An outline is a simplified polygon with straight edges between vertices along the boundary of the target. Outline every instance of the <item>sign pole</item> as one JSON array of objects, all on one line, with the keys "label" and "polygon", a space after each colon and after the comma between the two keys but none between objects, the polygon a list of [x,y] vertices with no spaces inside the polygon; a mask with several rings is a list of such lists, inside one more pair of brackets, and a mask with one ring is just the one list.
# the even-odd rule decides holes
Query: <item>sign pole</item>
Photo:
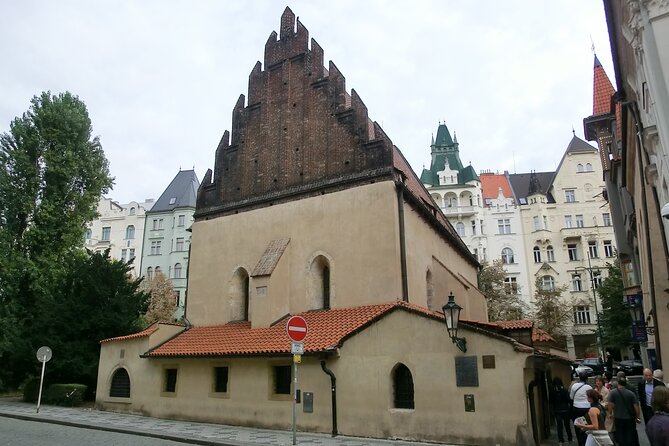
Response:
[{"label": "sign pole", "polygon": [[297,362],[293,361],[294,385],[293,399],[292,412],[293,421],[292,432],[293,436],[292,439],[292,444],[296,446],[296,412],[298,385],[298,369]]},{"label": "sign pole", "polygon": [[292,415],[292,444],[296,446],[296,427],[298,388],[298,364],[304,351],[304,346],[303,341],[307,335],[308,331],[306,320],[300,316],[293,316],[287,321],[286,328],[286,332],[291,341],[291,352],[293,355],[293,392]]},{"label": "sign pole", "polygon": [[46,361],[42,361],[42,366],[40,384],[39,392],[38,397],[36,413],[40,413],[39,412],[41,401],[41,399],[43,384],[45,369]]}]

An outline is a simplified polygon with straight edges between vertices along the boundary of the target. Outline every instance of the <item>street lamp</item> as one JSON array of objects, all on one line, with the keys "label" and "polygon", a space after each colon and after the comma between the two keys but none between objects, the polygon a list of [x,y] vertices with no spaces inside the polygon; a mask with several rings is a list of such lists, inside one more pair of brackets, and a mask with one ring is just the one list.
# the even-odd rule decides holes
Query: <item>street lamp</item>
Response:
[{"label": "street lamp", "polygon": [[450,291],[448,303],[441,308],[444,314],[447,327],[448,334],[454,344],[464,353],[467,351],[466,344],[466,338],[457,336],[459,319],[462,308],[454,300],[453,292]]},{"label": "street lamp", "polygon": [[[600,316],[598,306],[596,293],[595,278],[591,264],[591,259],[589,251],[587,254],[588,264],[588,268],[582,267],[576,268],[575,272],[582,269],[583,270],[587,270],[589,275],[592,293],[593,300],[595,309],[596,323],[596,342],[598,350],[599,356],[604,360],[605,356],[604,351],[602,345],[602,335],[600,321]],[[599,272],[599,268],[596,268],[596,271]]]}]

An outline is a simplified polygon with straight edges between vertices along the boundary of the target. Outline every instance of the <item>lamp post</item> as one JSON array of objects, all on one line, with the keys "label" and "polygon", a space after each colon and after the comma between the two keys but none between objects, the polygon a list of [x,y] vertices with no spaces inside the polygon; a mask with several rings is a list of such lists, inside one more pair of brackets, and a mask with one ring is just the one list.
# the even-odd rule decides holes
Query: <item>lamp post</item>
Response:
[{"label": "lamp post", "polygon": [[467,350],[466,345],[466,338],[457,336],[460,313],[462,309],[456,302],[455,304],[453,293],[450,291],[448,303],[443,306],[442,310],[444,314],[447,327],[448,334],[454,344],[465,354]]},{"label": "lamp post", "polygon": [[[605,356],[602,344],[602,337],[600,321],[600,317],[598,307],[596,292],[595,281],[591,264],[591,259],[590,252],[588,252],[588,267],[587,269],[589,274],[591,285],[595,310],[597,331],[596,336],[596,340],[597,346],[601,360],[605,360]],[[599,268],[596,270],[599,271]]]}]

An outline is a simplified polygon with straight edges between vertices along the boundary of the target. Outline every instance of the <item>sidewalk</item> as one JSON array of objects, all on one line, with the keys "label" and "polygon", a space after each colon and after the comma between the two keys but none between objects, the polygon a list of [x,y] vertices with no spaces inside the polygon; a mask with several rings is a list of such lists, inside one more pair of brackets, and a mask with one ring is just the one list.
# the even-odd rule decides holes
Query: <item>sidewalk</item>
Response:
[{"label": "sidewalk", "polygon": [[[22,402],[15,398],[0,398],[0,416],[32,421],[58,424],[77,427],[138,435],[201,445],[231,446],[262,445],[292,446],[292,431],[271,430],[182,421],[162,419],[88,409],[41,405],[39,414],[36,413],[36,405]],[[394,440],[384,440],[342,436],[332,437],[326,434],[305,433],[297,432],[297,444],[303,444],[329,446],[433,446],[437,444]]]}]

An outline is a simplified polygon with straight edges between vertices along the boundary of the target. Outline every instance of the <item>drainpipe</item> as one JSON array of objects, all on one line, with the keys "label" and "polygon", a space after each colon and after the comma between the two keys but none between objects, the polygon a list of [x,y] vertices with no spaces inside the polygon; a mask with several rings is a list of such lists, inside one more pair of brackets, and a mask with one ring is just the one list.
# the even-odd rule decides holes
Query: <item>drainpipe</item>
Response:
[{"label": "drainpipe", "polygon": [[536,387],[536,383],[533,379],[528,385],[527,396],[529,405],[531,420],[531,425],[533,438],[536,445],[539,445],[539,436],[538,431],[537,420],[536,407],[534,399],[534,388]]},{"label": "drainpipe", "polygon": [[406,249],[405,224],[404,213],[404,197],[403,193],[404,189],[404,184],[397,184],[397,191],[398,212],[399,228],[400,258],[402,289],[402,301],[409,302],[408,291],[408,283]]},{"label": "drainpipe", "polygon": [[336,392],[336,377],[334,373],[326,366],[326,360],[321,358],[320,364],[323,371],[330,376],[331,384],[331,390],[332,412],[332,437],[338,436],[337,425],[337,415]]},{"label": "drainpipe", "polygon": [[[646,153],[643,141],[643,127],[636,102],[623,102],[624,106],[628,107],[632,115],[636,129],[636,137],[638,145],[638,157],[640,181],[642,194],[642,211],[644,215],[644,229],[646,233],[646,246],[649,280],[649,294],[652,312],[653,325],[655,328],[655,334],[654,338],[656,349],[656,356],[658,368],[662,368],[662,360],[660,338],[657,323],[656,295],[655,290],[655,274],[653,264],[653,258],[651,249],[650,230],[648,218],[648,205],[646,193],[646,181],[644,171],[645,166],[648,165],[649,159],[644,163],[644,158],[643,153]],[[658,201],[656,212],[660,219],[660,228],[664,228],[659,210],[659,203]],[[664,230],[661,233],[664,243],[663,244],[666,256],[667,245]],[[652,186],[652,191],[657,202],[657,190]]]}]

